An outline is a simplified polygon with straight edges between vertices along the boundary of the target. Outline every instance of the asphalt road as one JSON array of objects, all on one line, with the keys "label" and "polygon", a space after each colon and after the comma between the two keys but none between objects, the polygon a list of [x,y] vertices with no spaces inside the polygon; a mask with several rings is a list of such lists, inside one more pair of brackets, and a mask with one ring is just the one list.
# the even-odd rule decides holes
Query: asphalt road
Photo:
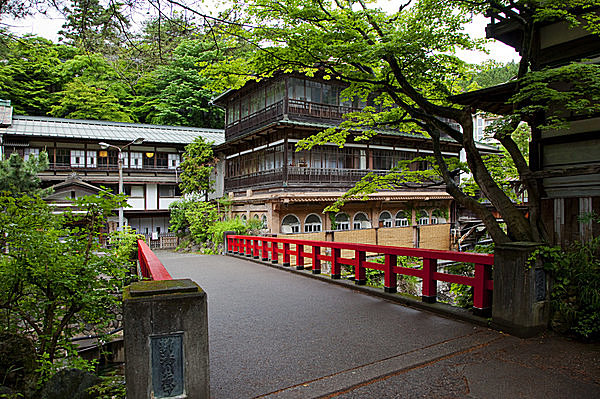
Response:
[{"label": "asphalt road", "polygon": [[575,343],[551,335],[524,341],[495,331],[402,306],[346,288],[232,257],[156,252],[174,278],[192,278],[208,293],[211,396],[215,398],[246,398],[261,397],[286,398],[340,397],[347,398],[587,398],[600,397],[600,346]]}]

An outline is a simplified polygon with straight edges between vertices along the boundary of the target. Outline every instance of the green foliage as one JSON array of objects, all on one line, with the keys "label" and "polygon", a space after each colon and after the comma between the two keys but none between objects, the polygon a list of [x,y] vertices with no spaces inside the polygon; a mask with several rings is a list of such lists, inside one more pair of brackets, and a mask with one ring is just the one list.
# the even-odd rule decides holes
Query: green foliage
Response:
[{"label": "green foliage", "polygon": [[544,263],[545,270],[550,273],[552,280],[551,301],[553,312],[552,327],[559,332],[573,334],[587,339],[596,340],[600,338],[600,237],[595,237],[588,243],[576,243],[566,250],[555,247],[543,247],[534,253],[532,257],[541,256]]},{"label": "green foliage", "polygon": [[98,196],[85,197],[75,200],[74,205],[81,213],[53,214],[51,208],[39,198],[30,196],[12,197],[5,193],[0,195],[0,232],[2,251],[0,258],[0,330],[25,334],[35,339],[37,352],[40,360],[55,364],[57,357],[71,354],[73,349],[70,338],[82,332],[89,325],[93,325],[101,334],[111,320],[110,309],[118,305],[118,294],[129,265],[129,258],[134,240],[123,233],[113,241],[114,245],[109,249],[100,248],[99,240],[106,218],[117,208],[125,203],[125,197],[102,193]]},{"label": "green foliage", "polygon": [[47,169],[49,164],[47,152],[43,151],[37,156],[32,156],[25,162],[22,157],[15,153],[11,154],[8,159],[0,159],[0,192],[6,192],[13,196],[24,195],[37,195],[42,196],[48,193],[48,190],[43,190],[39,187],[41,182],[38,173]]},{"label": "green foliage", "polygon": [[189,225],[190,234],[196,243],[204,243],[210,236],[209,227],[218,220],[218,213],[215,205],[207,202],[196,201],[192,203],[191,206],[186,209],[185,214],[186,220],[188,221]]},{"label": "green foliage", "polygon": [[251,219],[247,221],[244,221],[238,218],[234,218],[216,222],[209,227],[209,232],[211,240],[214,244],[219,244],[223,242],[223,233],[227,231],[234,231],[236,234],[243,235],[252,230],[260,230],[262,227],[262,222],[257,219]]},{"label": "green foliage", "polygon": [[565,128],[568,124],[564,114],[580,117],[588,117],[600,113],[600,65],[585,63],[574,63],[563,66],[543,69],[543,70],[530,72],[523,80],[523,88],[511,98],[511,102],[518,105],[522,105],[518,113],[523,118],[533,118],[537,112],[544,111],[546,116],[542,128],[547,129]]},{"label": "green foliage", "polygon": [[11,100],[15,114],[46,115],[53,101],[52,95],[61,89],[60,66],[62,62],[73,57],[78,50],[70,46],[56,45],[45,39],[38,37],[26,36],[16,40],[10,40],[0,63],[0,98]]},{"label": "green foliage", "polygon": [[[465,308],[473,308],[473,296],[474,294],[473,287],[461,284],[451,283],[450,286],[450,292],[454,297],[454,303],[459,306]],[[445,268],[449,274],[454,274],[462,276],[474,277],[474,268],[472,264],[459,262]],[[475,247],[473,252],[480,253],[493,253],[494,249],[494,244],[489,245],[478,245]]]},{"label": "green foliage", "polygon": [[82,119],[103,120],[119,122],[134,122],[126,111],[125,107],[119,103],[119,99],[104,89],[91,85],[91,86],[78,79],[76,79],[71,82],[67,83],[63,91],[57,93],[57,97],[60,98],[57,104],[52,106],[49,114],[56,117],[62,117],[72,119]]},{"label": "green foliage", "polygon": [[213,182],[210,178],[216,159],[213,154],[212,143],[206,143],[202,137],[197,137],[194,141],[186,146],[183,156],[183,161],[180,166],[182,170],[180,176],[181,181],[180,186],[182,192],[186,194],[206,192],[212,191],[212,186]]},{"label": "green foliage", "polygon": [[215,93],[207,89],[209,79],[200,73],[205,66],[207,62],[211,62],[218,57],[218,48],[214,49],[214,43],[205,39],[183,40],[172,53],[172,60],[168,64],[160,66],[145,78],[148,84],[144,87],[144,96],[140,99],[145,102],[138,107],[141,118],[148,123],[170,125],[197,126],[219,128],[223,128],[224,112],[221,108],[214,106],[210,102]]},{"label": "green foliage", "polygon": [[88,391],[94,398],[99,399],[126,399],[126,384],[125,377],[121,375],[115,373],[110,375],[101,377],[102,381],[98,384],[88,389]]}]

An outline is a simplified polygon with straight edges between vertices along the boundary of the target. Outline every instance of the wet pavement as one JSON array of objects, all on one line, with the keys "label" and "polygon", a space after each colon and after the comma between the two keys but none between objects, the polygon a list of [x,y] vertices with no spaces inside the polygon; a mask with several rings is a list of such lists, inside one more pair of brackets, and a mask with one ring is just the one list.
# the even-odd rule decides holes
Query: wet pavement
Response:
[{"label": "wet pavement", "polygon": [[483,327],[406,307],[341,286],[233,257],[186,254],[158,251],[157,255],[174,278],[191,278],[208,293],[211,394],[212,398],[310,398],[321,397],[368,398],[600,398],[600,345],[582,344],[549,334],[535,338],[523,340]]}]

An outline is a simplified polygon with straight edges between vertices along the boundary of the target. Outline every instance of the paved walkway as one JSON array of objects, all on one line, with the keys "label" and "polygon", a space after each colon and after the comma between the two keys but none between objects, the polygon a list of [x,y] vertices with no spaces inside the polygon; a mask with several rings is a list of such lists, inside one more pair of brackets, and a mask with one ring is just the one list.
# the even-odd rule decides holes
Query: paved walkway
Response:
[{"label": "paved walkway", "polygon": [[491,330],[406,307],[335,285],[232,257],[156,252],[174,278],[192,278],[208,293],[211,382],[212,398],[308,398],[321,397],[366,398],[600,398],[600,345],[585,345],[549,335],[533,339],[523,340]]}]

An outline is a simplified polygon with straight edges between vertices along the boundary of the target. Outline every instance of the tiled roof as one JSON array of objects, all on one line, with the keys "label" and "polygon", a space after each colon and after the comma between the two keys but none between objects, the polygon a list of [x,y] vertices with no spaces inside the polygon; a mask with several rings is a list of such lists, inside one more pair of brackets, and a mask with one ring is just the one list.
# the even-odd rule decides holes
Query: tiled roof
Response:
[{"label": "tiled roof", "polygon": [[[132,141],[142,136],[146,143],[164,143],[187,144],[193,141],[196,137],[200,136],[216,145],[224,142],[224,131],[220,129],[197,128],[178,126],[168,126],[114,122],[70,119],[30,116],[20,116],[14,115],[10,126],[0,125],[0,135],[11,135],[83,139],[109,141]],[[0,111],[0,121],[2,116]]]}]

